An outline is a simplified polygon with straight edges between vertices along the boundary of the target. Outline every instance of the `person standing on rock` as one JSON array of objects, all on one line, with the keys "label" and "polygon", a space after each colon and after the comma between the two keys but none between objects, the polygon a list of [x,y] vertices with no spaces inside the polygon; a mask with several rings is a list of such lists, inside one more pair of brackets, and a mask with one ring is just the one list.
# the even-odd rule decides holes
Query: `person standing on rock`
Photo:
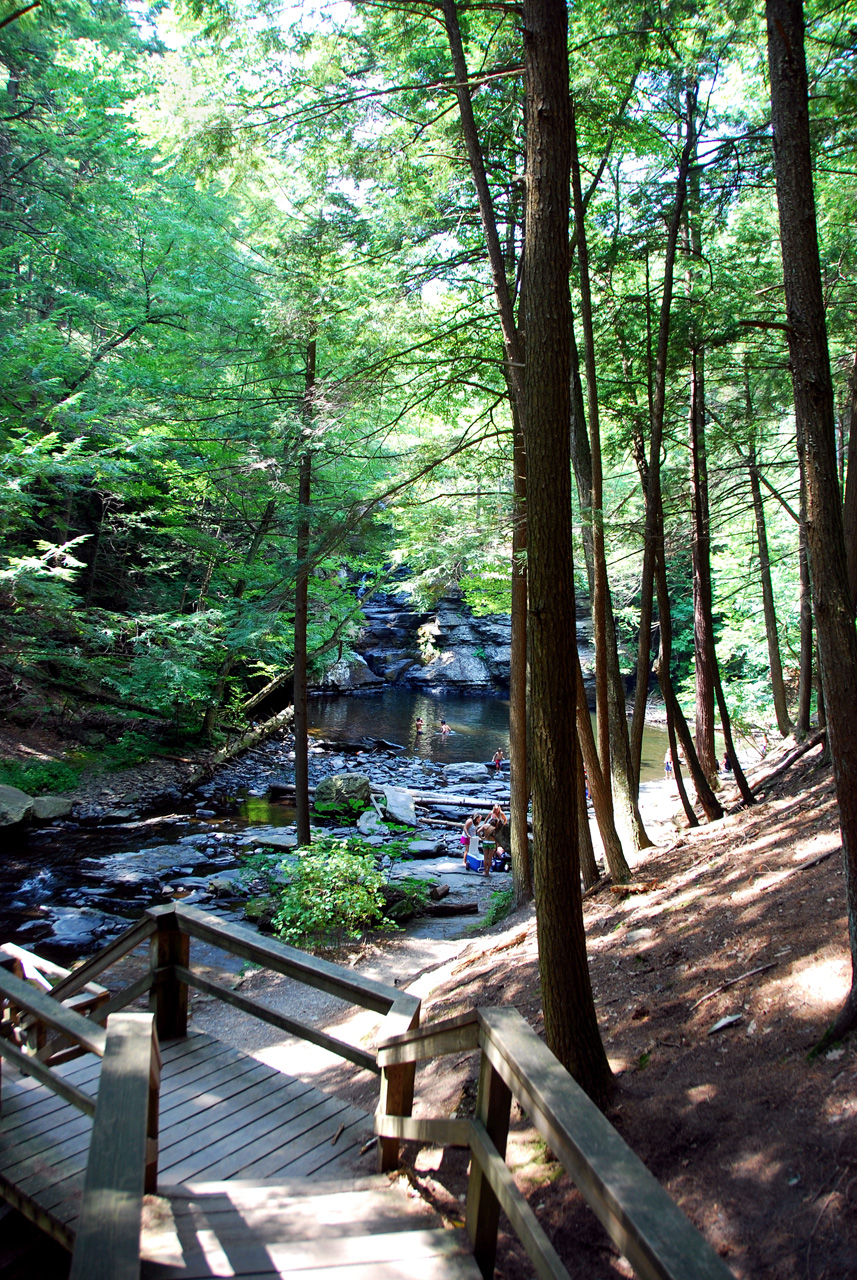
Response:
[{"label": "person standing on rock", "polygon": [[502,749],[498,749],[493,756],[493,762],[495,769],[495,773],[499,774],[501,770],[503,759],[503,753]]}]

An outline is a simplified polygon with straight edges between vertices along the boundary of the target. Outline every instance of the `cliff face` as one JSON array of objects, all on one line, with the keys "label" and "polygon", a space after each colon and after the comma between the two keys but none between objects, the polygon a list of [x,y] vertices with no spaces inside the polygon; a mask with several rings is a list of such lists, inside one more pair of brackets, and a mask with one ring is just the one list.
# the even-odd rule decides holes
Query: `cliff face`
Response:
[{"label": "cliff face", "polygon": [[[508,692],[511,624],[508,615],[475,617],[460,597],[450,596],[440,599],[432,610],[416,611],[406,595],[375,596],[364,604],[365,624],[354,646],[355,658],[340,660],[327,670],[319,689],[331,692],[343,692],[389,685],[475,694]],[[578,600],[578,646],[587,682],[593,659],[588,601]]]}]

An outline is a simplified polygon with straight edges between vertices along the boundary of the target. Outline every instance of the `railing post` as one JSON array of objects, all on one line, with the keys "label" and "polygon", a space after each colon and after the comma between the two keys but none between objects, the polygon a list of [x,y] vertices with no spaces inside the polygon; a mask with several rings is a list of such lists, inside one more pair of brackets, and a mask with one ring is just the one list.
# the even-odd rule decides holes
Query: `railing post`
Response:
[{"label": "railing post", "polygon": [[[415,1082],[416,1062],[386,1066],[382,1068],[378,1112],[383,1115],[408,1116],[412,1115]],[[377,1149],[377,1166],[380,1173],[398,1168],[399,1139],[379,1137]],[[401,1020],[407,1024],[396,1030],[412,1030],[420,1024],[420,1005],[411,1014],[405,1013]],[[394,1005],[387,1019],[400,1012]]]},{"label": "railing post", "polygon": [[149,999],[149,1010],[155,1014],[155,1023],[159,1041],[185,1037],[187,1033],[188,1011],[188,986],[175,976],[174,965],[180,965],[187,968],[189,964],[189,936],[179,928],[178,918],[174,908],[163,910],[156,908],[150,913],[156,918],[157,930],[150,942],[150,966],[155,976]]},{"label": "railing post", "polygon": [[153,1022],[152,1028],[147,1108],[146,1149],[144,1184],[144,1193],[153,1195],[157,1194],[159,1146],[159,1117],[161,1070],[161,1057],[157,1032]]},{"label": "railing post", "polygon": [[[476,1161],[472,1156],[466,1204],[466,1227],[473,1247],[474,1257],[483,1277],[489,1280],[494,1275],[500,1208],[499,1201]],[[476,1117],[482,1124],[501,1157],[505,1155],[510,1119],[511,1091],[482,1052],[476,1107]]]}]

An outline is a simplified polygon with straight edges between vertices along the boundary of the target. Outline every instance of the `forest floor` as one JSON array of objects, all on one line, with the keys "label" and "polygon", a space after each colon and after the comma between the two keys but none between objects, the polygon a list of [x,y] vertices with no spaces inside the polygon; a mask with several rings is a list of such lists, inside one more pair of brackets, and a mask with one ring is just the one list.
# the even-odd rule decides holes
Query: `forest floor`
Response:
[{"label": "forest floor", "polygon": [[[847,992],[850,972],[838,819],[831,772],[814,751],[798,762],[766,792],[764,802],[693,830],[661,827],[660,845],[640,858],[631,891],[596,888],[584,901],[591,974],[601,1028],[617,1083],[609,1119],[741,1280],[853,1280],[857,1275],[857,1044],[853,1038],[814,1057],[811,1052]],[[538,1032],[542,1030],[535,921],[529,908],[453,948],[423,940],[380,937],[338,959],[375,975],[405,971],[423,997],[423,1022],[435,1021],[480,1005],[513,1005]],[[633,1274],[523,1116],[514,1114],[508,1161],[571,1275],[598,1280]],[[402,1176],[451,1221],[460,1222],[466,1180],[466,1152],[405,1145]],[[415,1115],[472,1115],[476,1089],[476,1056],[461,1053],[418,1070]],[[346,1091],[356,1104],[375,1109],[376,1079],[346,1066],[323,1070],[316,1083]],[[532,1267],[504,1225],[496,1275],[511,1280],[532,1276]],[[194,1024],[242,1042],[240,1016],[199,1003]],[[243,977],[246,994],[271,996],[277,980],[258,971]],[[341,1035],[348,1016],[318,1007],[321,1022]],[[738,800],[726,790],[727,807]]]}]

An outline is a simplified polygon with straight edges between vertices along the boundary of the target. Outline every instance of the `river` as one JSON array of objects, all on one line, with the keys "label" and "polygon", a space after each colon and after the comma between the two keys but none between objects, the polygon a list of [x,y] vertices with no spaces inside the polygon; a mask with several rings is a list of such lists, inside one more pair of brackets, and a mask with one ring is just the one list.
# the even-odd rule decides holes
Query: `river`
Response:
[{"label": "river", "polygon": [[[290,742],[278,736],[219,770],[216,779],[158,816],[84,827],[72,822],[7,832],[0,889],[0,942],[13,941],[60,960],[94,951],[150,904],[180,899],[241,918],[241,902],[233,902],[229,884],[264,833],[293,822],[294,812],[269,785],[294,775]],[[380,694],[312,697],[309,712],[312,739],[310,762],[311,782],[342,769],[384,773],[388,780],[422,789],[442,785],[442,766],[468,761],[489,762],[499,747],[509,757],[509,703],[500,697],[434,697],[415,691],[388,689]],[[662,784],[666,731],[650,725],[644,736],[641,800],[644,813],[651,802],[671,803]],[[363,739],[382,740],[403,750],[357,751]],[[450,724],[450,734],[440,733],[441,716]],[[415,731],[418,716],[425,722],[423,734]]]},{"label": "river", "polygon": [[[356,695],[314,696],[310,701],[308,717],[312,734],[336,741],[358,741],[365,737],[382,738],[400,745],[410,754],[442,764],[466,761],[490,761],[499,747],[509,757],[509,701],[500,697],[433,696],[413,690],[389,688],[381,692]],[[646,724],[643,740],[641,782],[661,781],[664,776],[664,757],[669,745],[666,728]],[[445,737],[440,730],[440,721],[443,716],[452,731]],[[422,717],[425,727],[422,735],[416,733],[416,719]]]}]

